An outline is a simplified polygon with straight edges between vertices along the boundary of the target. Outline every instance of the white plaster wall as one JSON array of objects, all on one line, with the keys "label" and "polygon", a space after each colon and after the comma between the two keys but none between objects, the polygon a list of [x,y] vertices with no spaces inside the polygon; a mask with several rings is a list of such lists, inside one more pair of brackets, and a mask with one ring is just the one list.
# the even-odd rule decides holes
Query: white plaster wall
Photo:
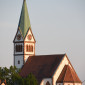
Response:
[{"label": "white plaster wall", "polygon": [[[16,35],[15,40],[15,42],[19,41],[23,41],[22,35],[20,40],[17,40],[17,36]],[[17,35],[19,34],[21,35],[20,31],[18,29]]]},{"label": "white plaster wall", "polygon": [[[24,52],[24,44],[22,43],[15,43],[14,48],[15,52],[14,50],[15,53],[13,54],[23,54]],[[16,52],[16,45],[22,45],[22,52]]]},{"label": "white plaster wall", "polygon": [[24,55],[24,58],[25,62],[26,62],[29,56],[30,55]]},{"label": "white plaster wall", "polygon": [[[34,45],[35,47],[34,43],[25,43],[25,52],[23,53],[27,54],[34,55],[35,51],[35,49]],[[27,52],[26,49],[26,45],[33,45],[33,52]]]},{"label": "white plaster wall", "polygon": [[40,84],[41,85],[46,85],[47,82],[51,83],[49,84],[52,85],[52,78],[45,78],[45,80],[44,78]]},{"label": "white plaster wall", "polygon": [[30,32],[30,28],[25,39],[25,41],[29,41],[34,42],[34,40],[33,35],[31,40],[28,39],[28,37],[29,34],[32,35],[31,30]]},{"label": "white plaster wall", "polygon": [[[21,68],[23,65],[23,55],[19,55],[21,56],[15,56],[15,65],[17,68]],[[20,64],[18,64],[18,59],[20,62]]]},{"label": "white plaster wall", "polygon": [[56,82],[59,76],[63,69],[65,65],[70,65],[71,68],[71,66],[68,61],[66,56],[64,56],[64,58],[62,62],[61,62],[59,66],[56,70],[53,76],[53,85],[56,85]]},{"label": "white plaster wall", "polygon": [[74,85],[83,85],[80,83],[74,83]]},{"label": "white plaster wall", "polygon": [[55,85],[63,85],[63,83],[58,83]]},{"label": "white plaster wall", "polygon": [[74,85],[74,83],[64,83],[64,85]]}]

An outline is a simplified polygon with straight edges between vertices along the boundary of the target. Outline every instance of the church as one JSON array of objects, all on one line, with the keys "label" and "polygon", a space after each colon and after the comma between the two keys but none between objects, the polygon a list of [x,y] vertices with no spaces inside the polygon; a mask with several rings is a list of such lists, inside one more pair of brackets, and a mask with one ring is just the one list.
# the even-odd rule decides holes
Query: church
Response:
[{"label": "church", "polygon": [[35,76],[39,83],[39,85],[82,85],[82,83],[78,76],[71,63],[66,54],[62,54],[48,55],[36,55],[35,52],[35,45],[36,41],[32,32],[30,21],[28,13],[27,5],[26,4],[26,0],[23,0],[23,2],[20,18],[17,30],[15,37],[13,41],[14,45],[14,66],[18,67],[16,68],[21,68],[20,76],[21,75],[23,77],[27,77],[29,73],[31,73]]}]

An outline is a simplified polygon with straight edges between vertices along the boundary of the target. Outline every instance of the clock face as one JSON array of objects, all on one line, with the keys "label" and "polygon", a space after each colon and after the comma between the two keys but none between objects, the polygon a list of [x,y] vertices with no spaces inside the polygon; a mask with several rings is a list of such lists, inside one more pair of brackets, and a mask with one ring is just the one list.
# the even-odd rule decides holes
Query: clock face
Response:
[{"label": "clock face", "polygon": [[29,40],[33,39],[32,38],[31,34],[29,34],[28,37]]},{"label": "clock face", "polygon": [[19,34],[18,33],[17,40],[20,40],[21,39],[21,35]]}]

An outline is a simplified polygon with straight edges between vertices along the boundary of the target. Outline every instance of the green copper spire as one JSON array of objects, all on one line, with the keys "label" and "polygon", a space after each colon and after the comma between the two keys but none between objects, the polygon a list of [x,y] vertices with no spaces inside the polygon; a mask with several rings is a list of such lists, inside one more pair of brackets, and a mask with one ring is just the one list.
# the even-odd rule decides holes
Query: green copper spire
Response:
[{"label": "green copper spire", "polygon": [[23,0],[23,4],[21,13],[20,17],[19,24],[18,26],[22,34],[22,35],[24,39],[26,35],[28,30],[29,30],[30,27],[31,29],[30,21],[28,13],[27,5],[26,4],[26,0]]}]

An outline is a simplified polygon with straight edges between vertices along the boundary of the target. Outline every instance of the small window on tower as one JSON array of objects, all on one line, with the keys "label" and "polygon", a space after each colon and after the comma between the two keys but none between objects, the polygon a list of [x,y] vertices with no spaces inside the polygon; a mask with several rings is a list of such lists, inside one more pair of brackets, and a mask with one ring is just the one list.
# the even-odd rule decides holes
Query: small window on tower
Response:
[{"label": "small window on tower", "polygon": [[20,64],[20,61],[18,59],[18,64]]}]

